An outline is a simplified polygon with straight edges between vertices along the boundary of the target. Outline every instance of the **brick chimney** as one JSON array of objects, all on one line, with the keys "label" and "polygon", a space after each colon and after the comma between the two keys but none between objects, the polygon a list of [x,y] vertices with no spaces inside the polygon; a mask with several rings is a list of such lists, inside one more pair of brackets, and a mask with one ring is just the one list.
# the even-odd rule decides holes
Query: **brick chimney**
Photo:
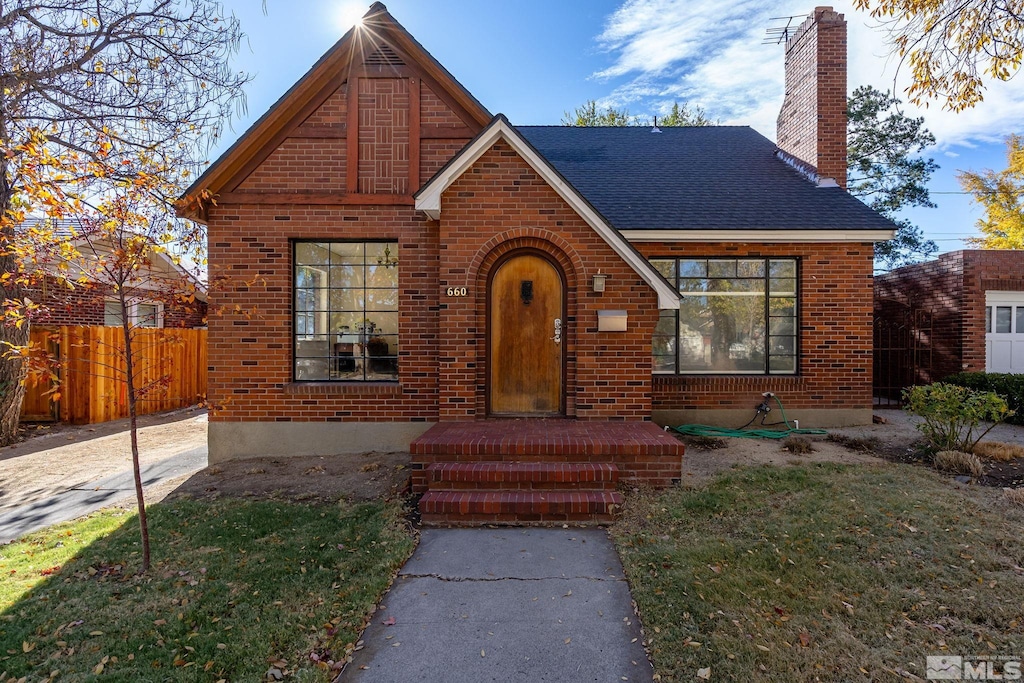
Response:
[{"label": "brick chimney", "polygon": [[816,8],[787,41],[785,49],[785,97],[777,122],[777,144],[781,151],[812,168],[820,186],[832,185],[827,179],[832,179],[842,188],[846,188],[847,162],[847,26],[843,15],[826,6]]}]

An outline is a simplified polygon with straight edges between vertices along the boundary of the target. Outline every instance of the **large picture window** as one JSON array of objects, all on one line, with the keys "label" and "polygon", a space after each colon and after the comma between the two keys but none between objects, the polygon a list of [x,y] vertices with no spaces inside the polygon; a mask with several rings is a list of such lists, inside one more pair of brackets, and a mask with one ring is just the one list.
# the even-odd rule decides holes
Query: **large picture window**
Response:
[{"label": "large picture window", "polygon": [[378,381],[397,380],[399,339],[398,320],[398,245],[394,242],[296,242],[294,269],[294,376],[297,381]]},{"label": "large picture window", "polygon": [[796,259],[752,258],[729,259],[709,258],[696,259],[675,258],[671,259],[651,259],[651,263],[678,289],[681,299],[679,311],[663,311],[653,338],[653,372],[663,374],[795,374],[797,370],[797,263]]}]

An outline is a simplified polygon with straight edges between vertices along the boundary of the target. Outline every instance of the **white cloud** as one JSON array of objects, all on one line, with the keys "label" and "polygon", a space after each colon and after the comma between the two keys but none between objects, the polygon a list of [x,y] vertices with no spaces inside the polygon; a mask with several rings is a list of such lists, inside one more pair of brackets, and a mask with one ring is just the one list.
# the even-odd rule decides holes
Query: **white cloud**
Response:
[{"label": "white cloud", "polygon": [[[628,0],[608,18],[597,43],[614,58],[610,66],[594,74],[594,78],[608,81],[613,90],[600,102],[605,105],[628,106],[633,113],[663,112],[675,99],[704,107],[709,115],[726,123],[751,125],[765,135],[774,139],[775,120],[783,98],[783,46],[761,44],[770,18],[808,13],[815,5],[807,0],[742,1],[733,4],[712,0]],[[937,137],[939,148],[996,141],[1019,129],[1024,118],[1024,78],[989,84],[984,101],[973,109],[958,114],[943,109],[936,103],[925,109],[906,105],[907,114],[926,117],[926,124]],[[895,90],[900,97],[909,80],[888,51],[885,32],[867,14],[854,10],[848,1],[832,3],[848,19],[849,89],[864,85]]]}]

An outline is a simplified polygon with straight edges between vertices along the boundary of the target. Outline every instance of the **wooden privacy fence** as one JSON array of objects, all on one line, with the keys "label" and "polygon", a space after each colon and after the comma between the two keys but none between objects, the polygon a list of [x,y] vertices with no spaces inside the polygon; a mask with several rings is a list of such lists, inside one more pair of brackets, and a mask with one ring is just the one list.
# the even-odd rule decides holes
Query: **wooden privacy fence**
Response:
[{"label": "wooden privacy fence", "polygon": [[[48,382],[28,378],[21,414],[23,420],[56,420],[78,424],[99,423],[128,416],[128,406],[123,331],[118,327],[100,327],[62,326],[58,327],[34,327],[29,335],[32,343],[40,348],[46,348],[59,363],[60,387],[55,402]],[[186,407],[203,401],[207,391],[207,329],[167,329],[135,328],[133,342],[136,388],[143,391],[137,403],[138,413],[144,414]]]}]

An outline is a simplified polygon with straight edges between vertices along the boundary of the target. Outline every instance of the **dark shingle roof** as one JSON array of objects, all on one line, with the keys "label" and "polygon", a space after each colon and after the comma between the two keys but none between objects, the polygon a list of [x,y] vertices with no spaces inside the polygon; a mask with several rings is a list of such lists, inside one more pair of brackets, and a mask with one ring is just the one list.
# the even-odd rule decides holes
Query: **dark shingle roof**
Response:
[{"label": "dark shingle roof", "polygon": [[819,188],[776,156],[775,144],[749,127],[730,126],[665,128],[654,134],[649,127],[607,127],[517,126],[517,130],[615,227],[621,230],[642,229],[791,229],[891,230],[895,225],[840,188]]}]

